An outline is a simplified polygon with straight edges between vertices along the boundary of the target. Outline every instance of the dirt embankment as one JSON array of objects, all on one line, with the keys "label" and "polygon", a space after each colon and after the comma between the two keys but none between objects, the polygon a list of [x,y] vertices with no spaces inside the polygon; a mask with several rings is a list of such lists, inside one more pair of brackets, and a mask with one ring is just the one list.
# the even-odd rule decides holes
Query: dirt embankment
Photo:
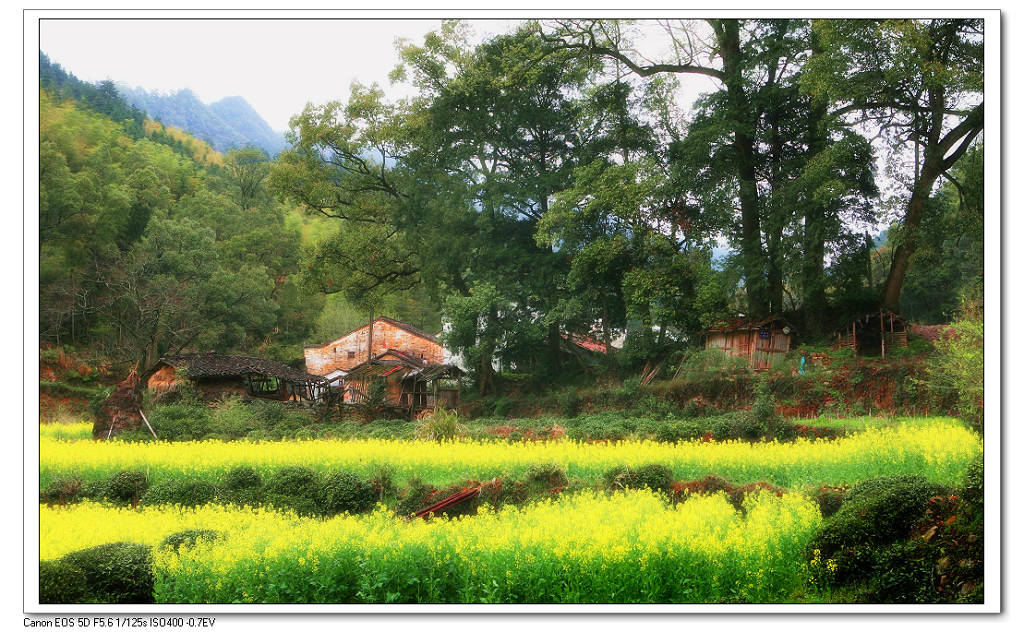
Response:
[{"label": "dirt embankment", "polygon": [[109,363],[81,357],[60,347],[49,345],[41,347],[39,359],[40,403],[40,415],[43,420],[61,421],[71,417],[80,418],[85,415],[92,400],[118,381],[114,370]]}]

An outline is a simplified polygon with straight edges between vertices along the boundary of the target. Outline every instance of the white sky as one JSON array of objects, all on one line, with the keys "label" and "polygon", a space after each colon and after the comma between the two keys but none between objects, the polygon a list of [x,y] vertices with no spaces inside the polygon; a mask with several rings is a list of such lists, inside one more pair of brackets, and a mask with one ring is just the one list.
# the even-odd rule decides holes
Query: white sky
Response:
[{"label": "white sky", "polygon": [[[295,20],[107,19],[44,19],[40,21],[40,50],[81,80],[92,82],[108,79],[147,89],[171,93],[188,87],[207,104],[228,96],[243,96],[274,130],[287,131],[289,118],[300,113],[306,104],[348,99],[351,82],[378,83],[391,98],[410,95],[412,88],[407,84],[391,85],[387,75],[399,61],[394,44],[397,37],[421,43],[425,34],[440,28],[440,19],[299,19]],[[513,29],[516,20],[468,20],[477,41]],[[688,106],[698,91],[713,89],[713,79],[691,75],[681,77],[680,105]],[[640,47],[654,58],[664,55],[669,48],[660,28],[650,23]]]},{"label": "white sky", "polygon": [[[243,96],[275,130],[286,131],[290,117],[301,112],[307,102],[319,103],[348,97],[350,85],[354,79],[366,84],[378,82],[390,96],[404,96],[403,86],[391,87],[387,75],[398,62],[393,42],[400,36],[421,44],[424,34],[440,28],[440,20],[352,20],[97,20],[45,19],[40,22],[40,50],[77,77],[88,82],[110,79],[150,90],[172,92],[189,87],[207,104],[228,96]],[[503,20],[474,21],[474,31],[481,36],[505,31],[511,23]]]},{"label": "white sky", "polygon": [[[274,130],[287,131],[289,118],[300,113],[306,104],[348,99],[351,82],[378,83],[391,99],[410,95],[415,88],[406,83],[392,85],[387,76],[399,61],[394,42],[400,37],[421,44],[426,33],[440,29],[441,19],[329,19],[322,17],[309,19],[79,19],[40,19],[40,50],[82,80],[94,82],[109,78],[133,86],[169,93],[188,88],[207,104],[229,96],[243,96]],[[636,45],[643,58],[662,60],[673,57],[663,28],[652,20],[639,23]],[[715,80],[698,75],[677,75],[681,87],[676,102],[686,111],[700,92],[718,89]],[[469,19],[475,41],[513,29],[518,20],[496,19]],[[879,183],[884,186],[889,179],[879,170]]]}]

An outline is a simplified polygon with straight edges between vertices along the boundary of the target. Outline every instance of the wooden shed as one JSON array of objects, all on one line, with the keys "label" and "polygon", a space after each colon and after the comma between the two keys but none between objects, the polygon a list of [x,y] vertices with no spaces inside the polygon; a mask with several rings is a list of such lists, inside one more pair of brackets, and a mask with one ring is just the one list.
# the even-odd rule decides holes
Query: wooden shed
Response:
[{"label": "wooden shed", "polygon": [[182,380],[182,374],[197,387],[204,397],[211,399],[224,394],[237,394],[249,397],[287,401],[318,401],[328,393],[328,384],[325,378],[300,371],[281,363],[261,358],[207,353],[164,356],[160,359],[154,372],[147,381],[147,388],[157,394],[171,389]]},{"label": "wooden shed", "polygon": [[790,349],[792,329],[789,324],[780,317],[771,316],[761,319],[734,318],[721,321],[706,330],[706,349],[717,349],[733,357],[744,358],[751,369],[758,370],[765,370],[777,365]]},{"label": "wooden shed", "polygon": [[854,355],[880,355],[884,359],[887,351],[897,347],[907,347],[910,324],[899,315],[887,310],[880,310],[849,320],[839,331],[835,332],[835,348],[849,348],[853,350]]},{"label": "wooden shed", "polygon": [[430,364],[402,352],[390,349],[352,368],[346,375],[344,401],[350,403],[361,403],[366,402],[373,380],[384,380],[386,384],[386,393],[384,405],[405,409],[412,415],[421,410],[438,407],[453,408],[459,404],[463,371],[453,364]]}]

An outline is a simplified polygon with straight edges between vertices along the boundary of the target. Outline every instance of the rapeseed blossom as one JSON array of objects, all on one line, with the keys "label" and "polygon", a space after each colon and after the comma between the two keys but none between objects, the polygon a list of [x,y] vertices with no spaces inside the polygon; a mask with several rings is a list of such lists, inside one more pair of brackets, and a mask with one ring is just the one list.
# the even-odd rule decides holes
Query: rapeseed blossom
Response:
[{"label": "rapeseed blossom", "polygon": [[534,464],[557,463],[565,467],[571,479],[595,480],[613,466],[658,463],[672,467],[678,480],[691,480],[712,473],[742,484],[764,480],[783,487],[807,484],[844,485],[883,475],[920,474],[935,482],[949,484],[960,482],[968,464],[982,449],[980,436],[952,419],[937,418],[893,427],[870,428],[838,439],[800,439],[790,442],[696,441],[669,443],[644,440],[595,444],[567,441],[513,443],[466,440],[444,443],[380,439],[230,442],[212,440],[189,442],[71,442],[42,437],[40,448],[40,483],[44,486],[60,476],[79,476],[87,480],[106,478],[123,469],[147,470],[154,480],[185,477],[213,479],[238,466],[250,466],[265,473],[290,465],[308,465],[319,470],[342,469],[366,475],[386,465],[400,482],[415,476],[438,485],[475,478],[483,481],[497,476],[518,476]]},{"label": "rapeseed blossom", "polygon": [[195,528],[219,530],[223,536],[175,552],[159,549],[154,553],[157,601],[165,602],[591,602],[769,601],[783,598],[801,580],[801,551],[822,520],[816,504],[800,495],[757,494],[747,498],[744,514],[734,510],[724,495],[696,496],[674,507],[653,491],[613,493],[581,492],[519,508],[484,511],[474,517],[408,521],[394,517],[381,506],[372,514],[325,519],[301,518],[290,512],[209,505],[192,509],[178,507],[114,508],[88,502],[69,507],[41,508],[41,559],[53,559],[69,551],[116,539],[156,545],[171,532]]}]

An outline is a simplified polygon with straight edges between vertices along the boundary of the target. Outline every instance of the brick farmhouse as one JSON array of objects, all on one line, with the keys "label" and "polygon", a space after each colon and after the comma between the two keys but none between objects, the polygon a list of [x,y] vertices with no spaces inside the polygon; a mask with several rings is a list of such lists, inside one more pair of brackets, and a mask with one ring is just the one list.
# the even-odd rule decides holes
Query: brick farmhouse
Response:
[{"label": "brick farmhouse", "polygon": [[462,371],[453,365],[436,337],[411,325],[386,317],[379,317],[369,323],[323,345],[306,347],[304,351],[307,372],[327,379],[333,389],[344,389],[344,401],[351,402],[365,396],[368,383],[379,377],[387,382],[387,400],[389,404],[415,409],[451,400],[451,396],[442,397],[440,390],[450,391],[450,385],[438,383],[461,376]]}]

